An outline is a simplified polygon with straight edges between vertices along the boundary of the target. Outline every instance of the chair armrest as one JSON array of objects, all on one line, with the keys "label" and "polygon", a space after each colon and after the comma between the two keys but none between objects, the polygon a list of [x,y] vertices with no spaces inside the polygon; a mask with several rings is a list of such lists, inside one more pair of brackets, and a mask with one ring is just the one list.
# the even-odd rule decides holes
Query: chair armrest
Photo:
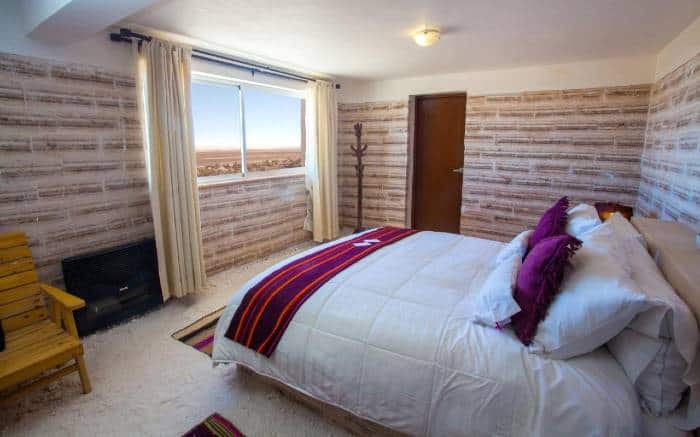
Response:
[{"label": "chair armrest", "polygon": [[85,301],[82,299],[47,284],[40,283],[39,285],[42,291],[48,296],[55,302],[67,309],[73,311],[81,308],[85,306]]}]

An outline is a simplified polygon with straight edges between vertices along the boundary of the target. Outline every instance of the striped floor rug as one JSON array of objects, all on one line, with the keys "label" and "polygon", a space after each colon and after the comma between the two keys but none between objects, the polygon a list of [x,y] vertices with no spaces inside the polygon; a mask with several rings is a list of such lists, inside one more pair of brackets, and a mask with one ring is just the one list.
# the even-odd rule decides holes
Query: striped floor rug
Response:
[{"label": "striped floor rug", "polygon": [[225,309],[225,306],[215,311],[206,315],[195,322],[180,330],[172,334],[172,338],[190,346],[203,353],[211,357],[212,353],[215,327],[218,321]]},{"label": "striped floor rug", "polygon": [[230,422],[217,413],[214,413],[202,422],[183,435],[183,437],[244,437],[244,435]]}]

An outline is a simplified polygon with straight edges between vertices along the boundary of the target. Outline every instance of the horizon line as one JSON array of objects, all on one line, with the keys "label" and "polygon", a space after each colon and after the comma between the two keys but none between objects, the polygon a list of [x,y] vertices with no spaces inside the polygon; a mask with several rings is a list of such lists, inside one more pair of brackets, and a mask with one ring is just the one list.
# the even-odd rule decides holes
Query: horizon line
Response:
[{"label": "horizon line", "polygon": [[[301,150],[301,146],[285,146],[263,147],[248,146],[247,149],[249,151],[272,150]],[[195,145],[195,151],[215,150],[222,151],[240,151],[241,147],[239,146],[235,148],[231,147],[219,146],[214,147],[200,146],[199,147]]]}]

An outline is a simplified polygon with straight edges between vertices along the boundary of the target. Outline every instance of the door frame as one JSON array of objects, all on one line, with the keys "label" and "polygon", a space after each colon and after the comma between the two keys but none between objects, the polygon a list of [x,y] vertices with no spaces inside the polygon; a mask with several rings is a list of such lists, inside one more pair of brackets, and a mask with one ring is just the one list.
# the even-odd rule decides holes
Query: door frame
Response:
[{"label": "door frame", "polygon": [[[407,168],[406,187],[406,197],[405,201],[406,207],[406,220],[405,218],[406,227],[412,228],[414,219],[413,198],[414,186],[415,182],[414,177],[415,141],[416,103],[418,99],[429,97],[433,98],[459,96],[465,96],[465,105],[468,100],[468,95],[466,91],[452,91],[449,92],[409,95],[408,108]],[[466,121],[466,107],[465,109],[465,123]]]}]

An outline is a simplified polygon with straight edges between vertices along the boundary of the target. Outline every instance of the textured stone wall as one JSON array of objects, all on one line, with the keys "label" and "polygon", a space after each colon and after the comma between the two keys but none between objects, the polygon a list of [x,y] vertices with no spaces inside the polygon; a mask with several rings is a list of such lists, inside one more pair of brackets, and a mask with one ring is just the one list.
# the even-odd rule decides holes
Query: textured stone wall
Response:
[{"label": "textured stone wall", "polygon": [[200,186],[200,203],[203,243],[206,269],[209,274],[224,270],[234,265],[244,263],[294,245],[310,239],[310,234],[303,230],[303,226],[306,213],[306,194],[303,175],[294,175],[259,179],[232,181],[214,185]]},{"label": "textured stone wall", "polygon": [[[42,280],[60,284],[62,280],[61,262],[63,258],[153,236],[144,151],[139,123],[134,78],[82,65],[56,63],[40,59],[0,54],[0,232],[22,230],[28,234],[35,261]],[[200,187],[201,212],[206,268],[210,274],[287,247],[309,238],[303,227],[305,212],[304,176],[285,176]]]},{"label": "textured stone wall", "polygon": [[559,196],[568,195],[573,203],[583,202],[612,201],[632,206],[636,203],[650,89],[650,85],[534,92],[498,95],[468,96],[466,119],[464,173],[461,230],[463,234],[505,241],[525,228],[534,226],[542,212]]},{"label": "textured stone wall", "polygon": [[[462,233],[503,240],[535,222],[540,212],[559,195],[569,194],[575,202],[610,200],[632,205],[637,199],[647,111],[650,115],[637,208],[644,214],[683,221],[698,228],[700,162],[698,158],[700,63],[698,56],[654,85],[649,112],[649,86],[641,86],[551,91],[489,96],[468,96],[465,141],[465,167],[462,210]],[[27,232],[42,280],[57,283],[61,281],[60,260],[67,257],[153,235],[134,78],[95,68],[0,53],[0,232],[20,229]],[[305,211],[303,176],[287,176],[200,187],[206,270],[213,273],[310,238],[302,228]],[[348,147],[355,142],[353,123],[362,122],[369,149],[365,158],[364,225],[405,225],[408,102],[339,104],[339,188],[341,224],[355,226],[356,185],[355,160]]]},{"label": "textured stone wall", "polygon": [[143,150],[139,125],[134,78],[87,66],[58,63],[0,53],[0,232],[22,230],[28,234],[35,261],[42,280],[60,284],[62,277],[60,261],[65,257],[140,239],[153,234]]},{"label": "textured stone wall", "polygon": [[363,125],[363,142],[368,144],[367,155],[362,159],[365,166],[363,186],[363,225],[367,227],[371,226],[390,225],[404,226],[406,219],[406,190],[408,102],[378,102],[355,104],[339,104],[338,167],[340,214],[341,225],[354,228],[356,224],[357,212],[357,181],[355,168],[356,160],[349,147],[356,143],[353,125],[360,121]]},{"label": "textured stone wall", "polygon": [[[573,202],[613,201],[629,205],[636,203],[650,89],[649,85],[621,87],[546,91],[484,96],[468,96],[466,117],[464,173],[461,230],[463,234],[501,240],[507,240],[523,229],[534,225],[542,211],[560,196],[569,195]],[[408,111],[407,102],[373,102],[369,103],[339,105],[339,148],[341,220],[345,226],[355,226],[356,180],[349,145],[354,143],[352,124],[362,122],[365,127],[365,139],[369,143],[364,197],[366,225],[404,224],[406,217],[405,202]]]},{"label": "textured stone wall", "polygon": [[684,222],[700,233],[700,53],[692,59],[655,83],[652,88],[649,114],[644,151],[641,164],[641,180],[638,207],[639,212],[643,215]]}]

